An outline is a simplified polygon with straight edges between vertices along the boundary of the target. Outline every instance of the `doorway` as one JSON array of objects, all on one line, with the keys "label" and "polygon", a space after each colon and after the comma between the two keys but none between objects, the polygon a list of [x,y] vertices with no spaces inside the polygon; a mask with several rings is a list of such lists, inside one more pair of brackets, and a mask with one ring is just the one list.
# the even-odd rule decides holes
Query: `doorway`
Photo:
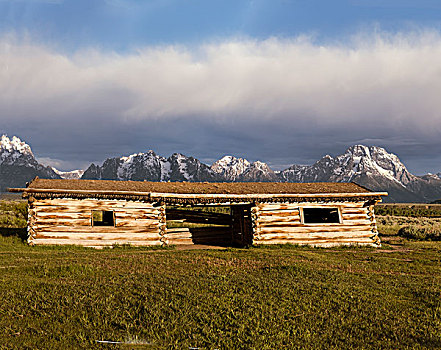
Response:
[{"label": "doorway", "polygon": [[232,247],[232,218],[230,206],[224,206],[220,205],[212,206],[204,206],[166,206],[166,220],[167,230],[166,237],[169,245],[183,245],[194,244],[211,246]]},{"label": "doorway", "polygon": [[241,247],[246,247],[252,245],[253,241],[253,232],[251,216],[251,204],[247,204],[243,205],[231,205],[232,227],[232,241],[233,245]]},{"label": "doorway", "polygon": [[230,247],[234,246],[239,247],[244,247],[252,245],[253,233],[251,215],[251,204],[243,204],[239,205],[224,205],[166,206],[166,222],[167,228],[166,239],[169,245],[189,245],[194,244],[211,246]]}]

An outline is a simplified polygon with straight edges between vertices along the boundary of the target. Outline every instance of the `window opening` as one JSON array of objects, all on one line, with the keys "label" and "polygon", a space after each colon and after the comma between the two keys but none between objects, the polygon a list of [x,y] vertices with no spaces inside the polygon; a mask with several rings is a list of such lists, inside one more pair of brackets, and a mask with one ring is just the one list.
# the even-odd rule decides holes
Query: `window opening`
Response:
[{"label": "window opening", "polygon": [[308,224],[331,223],[340,223],[340,214],[338,208],[303,208],[303,223]]},{"label": "window opening", "polygon": [[114,217],[114,213],[115,212],[111,211],[92,210],[92,226],[114,226],[115,222]]}]

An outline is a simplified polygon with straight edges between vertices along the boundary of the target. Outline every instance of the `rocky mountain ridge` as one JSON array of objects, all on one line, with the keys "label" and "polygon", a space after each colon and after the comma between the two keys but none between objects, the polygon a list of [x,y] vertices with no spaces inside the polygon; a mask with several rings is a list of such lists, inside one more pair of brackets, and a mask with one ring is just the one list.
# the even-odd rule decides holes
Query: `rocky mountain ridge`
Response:
[{"label": "rocky mountain ridge", "polygon": [[411,174],[397,156],[380,147],[357,145],[351,146],[342,154],[335,157],[326,155],[311,165],[294,165],[282,171],[274,172],[267,164],[260,161],[250,162],[243,158],[239,158],[229,155],[223,157],[209,166],[195,158],[176,153],[167,158],[158,155],[153,151],[106,159],[102,165],[91,164],[85,171],[79,170],[64,172],[39,164],[28,145],[15,136],[10,139],[4,135],[0,141],[0,186],[3,191],[8,187],[22,187],[36,175],[43,178],[96,179],[145,181],[240,182],[355,182],[372,190],[390,192],[386,201],[411,202],[430,202],[441,198],[441,173],[418,176]]},{"label": "rocky mountain ridge", "polygon": [[9,187],[23,187],[25,184],[36,176],[43,178],[61,178],[51,168],[38,163],[33,154],[29,145],[19,139],[18,137],[14,136],[10,138],[3,134],[0,140],[0,191],[5,191]]},{"label": "rocky mountain ridge", "polygon": [[83,174],[82,179],[130,180],[137,181],[141,181],[145,180],[150,181],[208,181],[212,182],[219,181],[223,181],[222,177],[213,171],[209,167],[193,157],[189,157],[176,153],[167,158],[156,155],[154,151],[150,150],[146,153],[139,153],[124,157],[106,159],[102,166],[92,164]]},{"label": "rocky mountain ridge", "polygon": [[388,152],[383,147],[355,145],[348,148],[345,153],[336,157],[326,155],[311,166],[295,165],[279,173],[281,180],[291,182],[355,182],[375,191],[389,191],[389,196],[385,201],[414,202],[429,202],[437,198],[441,198],[441,178],[427,178],[427,176],[419,177],[411,174],[396,155]]},{"label": "rocky mountain ridge", "polygon": [[276,182],[280,181],[278,175],[265,163],[258,161],[251,163],[247,160],[242,158],[238,158],[228,155],[230,156],[225,156],[211,165],[211,170],[218,174],[224,181],[233,182]]}]

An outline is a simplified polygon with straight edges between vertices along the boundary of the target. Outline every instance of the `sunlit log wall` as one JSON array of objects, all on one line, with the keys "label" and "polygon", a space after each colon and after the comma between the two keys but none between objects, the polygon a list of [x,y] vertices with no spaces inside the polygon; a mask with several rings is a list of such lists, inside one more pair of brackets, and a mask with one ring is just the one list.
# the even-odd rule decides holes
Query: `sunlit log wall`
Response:
[{"label": "sunlit log wall", "polygon": [[[289,243],[294,244],[319,246],[326,247],[338,245],[349,245],[353,244],[362,245],[369,245],[377,247],[380,243],[378,235],[374,213],[373,206],[365,202],[330,202],[322,203],[316,202],[312,203],[306,202],[301,203],[277,204],[258,203],[252,208],[253,230],[253,244],[284,244]],[[341,223],[329,224],[306,224],[302,223],[301,212],[300,207],[316,207],[339,208],[341,216]]]},{"label": "sunlit log wall", "polygon": [[[100,247],[118,244],[128,244],[140,246],[145,245],[159,245],[164,243],[165,223],[165,206],[155,206],[151,203],[140,202],[136,201],[88,199],[71,199],[67,198],[47,199],[31,199],[29,201],[28,228],[29,236],[28,240],[30,244],[45,244],[49,245],[56,244],[72,244],[93,247]],[[92,210],[114,211],[114,226],[92,226]]]}]

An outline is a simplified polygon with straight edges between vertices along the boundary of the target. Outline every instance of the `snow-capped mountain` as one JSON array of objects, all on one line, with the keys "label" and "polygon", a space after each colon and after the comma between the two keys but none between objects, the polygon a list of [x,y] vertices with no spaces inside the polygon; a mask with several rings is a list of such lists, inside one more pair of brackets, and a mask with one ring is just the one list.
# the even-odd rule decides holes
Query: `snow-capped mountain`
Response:
[{"label": "snow-capped mountain", "polygon": [[418,177],[410,173],[405,166],[395,154],[389,153],[383,148],[374,146],[370,147],[359,145],[355,145],[347,149],[345,153],[334,158],[329,155],[325,156],[311,166],[298,165],[294,165],[278,174],[282,181],[295,182],[355,182],[374,190],[389,192],[389,197],[385,200],[392,201],[429,201],[441,196],[441,179],[437,180],[429,180],[422,177]]},{"label": "snow-capped mountain", "polygon": [[362,175],[383,177],[404,187],[410,182],[415,180],[416,176],[412,175],[396,155],[388,152],[383,148],[374,146],[370,147],[359,145],[355,145],[347,149],[345,153],[334,158],[329,155],[325,156],[311,166],[303,166],[295,165],[279,173],[283,180],[293,182],[318,182],[322,181],[343,182],[350,182]]},{"label": "snow-capped mountain", "polygon": [[167,159],[156,154],[151,150],[146,153],[137,153],[126,157],[116,158],[110,158],[104,161],[102,166],[92,164],[83,174],[82,179],[97,179],[146,181],[221,181],[220,177],[207,166],[196,159],[192,157],[188,157],[178,153],[174,154]]},{"label": "snow-capped mountain", "polygon": [[61,171],[53,167],[52,166],[52,170],[57,174],[63,179],[80,179],[84,173],[84,170],[79,170],[65,171]]},{"label": "snow-capped mountain", "polygon": [[19,139],[18,137],[14,136],[10,139],[7,135],[2,135],[0,142],[0,161],[2,165],[26,165],[33,164],[37,163],[29,145]]},{"label": "snow-capped mountain", "polygon": [[165,181],[252,182],[278,181],[285,182],[354,182],[376,191],[387,191],[390,195],[384,200],[403,202],[432,202],[441,198],[441,173],[418,176],[411,174],[397,156],[380,147],[357,145],[350,147],[342,154],[334,157],[327,155],[311,165],[294,165],[283,171],[275,172],[265,163],[258,161],[250,163],[247,159],[225,156],[209,166],[192,157],[176,153],[167,158],[157,155],[152,151],[137,153],[127,156],[106,159],[102,165],[91,164],[86,171],[76,170],[65,172],[41,165],[35,158],[29,145],[14,136],[10,139],[4,134],[0,140],[0,190],[4,192],[7,187],[22,187],[36,176],[43,178],[96,179],[147,181]]},{"label": "snow-capped mountain", "polygon": [[19,139],[18,137],[14,136],[11,139],[5,135],[2,135],[0,142],[0,191],[4,191],[9,187],[24,187],[26,183],[31,180],[36,176],[43,178],[60,178],[51,168],[39,164],[35,158],[29,145]]},{"label": "snow-capped mountain", "polygon": [[265,163],[258,161],[251,163],[247,160],[242,158],[237,158],[233,156],[225,156],[211,165],[211,170],[220,175],[224,181],[235,182],[233,181],[242,182],[262,182],[279,181],[278,177],[272,169]]},{"label": "snow-capped mountain", "polygon": [[211,170],[223,177],[227,181],[235,181],[239,179],[239,177],[249,169],[251,164],[248,160],[241,158],[237,158],[233,156],[227,155],[213,163],[211,166]]},{"label": "snow-capped mountain", "polygon": [[265,163],[258,161],[254,161],[256,162],[251,163],[247,170],[243,173],[241,175],[238,180],[245,182],[279,182],[280,180],[277,174]]}]

